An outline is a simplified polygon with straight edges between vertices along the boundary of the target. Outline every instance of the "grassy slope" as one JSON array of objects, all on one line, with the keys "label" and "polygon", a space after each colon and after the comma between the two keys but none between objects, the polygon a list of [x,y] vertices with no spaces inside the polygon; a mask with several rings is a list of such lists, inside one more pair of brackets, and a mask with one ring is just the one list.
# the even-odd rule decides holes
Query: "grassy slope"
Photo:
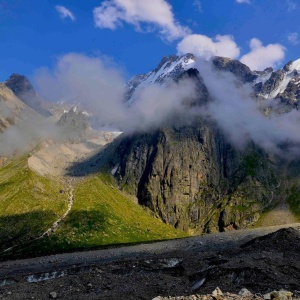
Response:
[{"label": "grassy slope", "polygon": [[41,234],[66,210],[67,204],[67,195],[58,193],[63,186],[59,183],[37,175],[28,168],[27,163],[27,157],[23,156],[10,162],[4,167],[0,169],[0,252],[9,247],[16,244],[25,243],[29,240]]},{"label": "grassy slope", "polygon": [[[158,219],[152,217],[138,205],[133,202],[126,194],[120,191],[109,176],[101,174],[102,175],[91,177],[77,185],[75,192],[75,203],[73,207],[72,212],[59,233],[68,231],[65,235],[75,241],[79,239],[89,245],[101,245],[136,242],[181,237],[186,235],[183,232],[175,230]],[[86,237],[86,232],[91,233]]]},{"label": "grassy slope", "polygon": [[0,258],[4,259],[13,257],[43,255],[41,254],[60,252],[117,244],[132,243],[184,237],[185,233],[181,232],[151,216],[141,207],[133,202],[129,196],[119,190],[112,179],[107,175],[92,176],[77,183],[74,192],[75,198],[73,208],[65,220],[61,223],[56,232],[49,237],[34,241],[29,244],[24,243],[24,238],[34,237],[45,231],[66,209],[66,194],[59,194],[60,184],[43,177],[39,177],[27,168],[26,158],[22,158],[0,169],[0,244],[8,240],[2,250],[12,243],[21,243],[22,247],[14,249],[12,253],[0,253]]}]

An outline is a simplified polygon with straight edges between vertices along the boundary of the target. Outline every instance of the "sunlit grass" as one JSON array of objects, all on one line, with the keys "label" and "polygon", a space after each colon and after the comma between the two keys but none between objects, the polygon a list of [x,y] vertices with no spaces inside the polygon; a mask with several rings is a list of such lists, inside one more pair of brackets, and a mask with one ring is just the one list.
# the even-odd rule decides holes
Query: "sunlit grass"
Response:
[{"label": "sunlit grass", "polygon": [[9,246],[19,245],[11,251],[0,254],[1,259],[31,256],[93,248],[113,245],[153,241],[185,237],[187,234],[163,223],[160,219],[156,218],[138,204],[133,201],[132,197],[120,190],[112,178],[107,174],[94,175],[78,181],[74,188],[74,204],[69,214],[60,224],[56,231],[48,237],[37,240],[33,240],[51,226],[56,219],[64,213],[67,208],[67,194],[58,192],[65,188],[58,182],[37,175],[27,167],[27,158],[23,157],[10,163],[0,170],[0,239],[2,251]]}]

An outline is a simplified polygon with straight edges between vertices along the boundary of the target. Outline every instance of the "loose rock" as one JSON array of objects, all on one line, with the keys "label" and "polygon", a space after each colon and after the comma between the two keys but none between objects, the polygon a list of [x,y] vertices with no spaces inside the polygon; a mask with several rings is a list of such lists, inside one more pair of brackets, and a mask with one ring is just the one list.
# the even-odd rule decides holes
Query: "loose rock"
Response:
[{"label": "loose rock", "polygon": [[50,292],[49,297],[52,299],[56,299],[57,297],[57,293],[55,292]]},{"label": "loose rock", "polygon": [[238,294],[241,296],[245,297],[254,295],[247,289],[246,288],[242,288],[239,292]]}]

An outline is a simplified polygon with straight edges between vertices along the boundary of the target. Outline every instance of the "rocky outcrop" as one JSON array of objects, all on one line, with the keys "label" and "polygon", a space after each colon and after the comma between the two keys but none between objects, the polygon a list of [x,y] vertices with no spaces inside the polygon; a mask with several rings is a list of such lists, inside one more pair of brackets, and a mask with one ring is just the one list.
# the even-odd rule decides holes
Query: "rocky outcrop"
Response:
[{"label": "rocky outcrop", "polygon": [[30,82],[25,76],[17,74],[12,74],[9,79],[5,82],[5,85],[13,91],[19,99],[21,99],[24,103],[37,112],[44,116],[51,116],[51,112],[44,108],[44,104],[41,98],[39,97],[34,88]]},{"label": "rocky outcrop", "polygon": [[262,211],[275,201],[278,190],[278,179],[265,154],[252,147],[246,155],[239,152],[230,145],[213,123],[199,119],[191,126],[162,128],[152,133],[144,133],[124,138],[117,149],[113,158],[110,162],[111,169],[116,168],[114,174],[121,186],[137,196],[140,204],[148,207],[156,213],[161,219],[177,228],[192,232],[213,232],[245,227],[256,222]]},{"label": "rocky outcrop", "polygon": [[277,96],[283,104],[287,105],[292,108],[299,109],[300,93],[300,73],[299,75],[297,71],[295,73],[294,71],[294,76],[289,82],[286,88],[283,92],[278,94]]},{"label": "rocky outcrop", "polygon": [[251,71],[249,67],[239,61],[224,57],[219,57],[217,56],[211,59],[212,64],[217,70],[229,72],[233,74],[244,83],[251,82],[253,82],[258,76],[258,75]]},{"label": "rocky outcrop", "polygon": [[252,294],[248,289],[244,288],[240,290],[238,294],[228,292],[224,293],[217,287],[211,294],[205,294],[207,295],[200,294],[188,295],[190,296],[163,297],[159,296],[152,299],[153,300],[210,300],[255,300],[253,299],[260,300],[269,300],[273,299],[280,300],[299,300],[300,298],[299,296],[293,296],[292,292],[282,289],[278,291],[275,290],[262,296],[260,293]]},{"label": "rocky outcrop", "polygon": [[61,117],[57,123],[62,132],[64,137],[72,141],[82,140],[86,139],[86,137],[87,131],[90,127],[87,116],[84,112],[80,111],[77,111],[76,107],[75,107],[64,113]]}]

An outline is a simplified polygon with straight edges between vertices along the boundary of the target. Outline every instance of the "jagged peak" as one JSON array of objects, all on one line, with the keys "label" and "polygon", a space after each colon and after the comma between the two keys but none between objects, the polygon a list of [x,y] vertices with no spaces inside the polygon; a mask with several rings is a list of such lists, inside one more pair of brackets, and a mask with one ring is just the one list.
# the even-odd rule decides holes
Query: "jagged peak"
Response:
[{"label": "jagged peak", "polygon": [[20,93],[31,92],[35,93],[35,91],[30,81],[26,76],[15,73],[14,73],[5,81],[5,85],[11,89],[14,93],[18,95]]},{"label": "jagged peak", "polygon": [[233,59],[226,57],[215,56],[211,58],[211,62],[214,67],[218,70],[221,71],[225,71],[233,73],[236,76],[243,82],[253,82],[258,76],[255,72],[251,71],[249,67],[238,60]]},{"label": "jagged peak", "polygon": [[158,72],[165,64],[167,66],[165,66],[166,68],[169,64],[170,65],[175,62],[179,62],[181,61],[184,63],[189,63],[191,60],[196,61],[196,57],[191,53],[186,53],[186,54],[179,56],[173,54],[168,56],[164,56],[154,71],[154,72]]}]

